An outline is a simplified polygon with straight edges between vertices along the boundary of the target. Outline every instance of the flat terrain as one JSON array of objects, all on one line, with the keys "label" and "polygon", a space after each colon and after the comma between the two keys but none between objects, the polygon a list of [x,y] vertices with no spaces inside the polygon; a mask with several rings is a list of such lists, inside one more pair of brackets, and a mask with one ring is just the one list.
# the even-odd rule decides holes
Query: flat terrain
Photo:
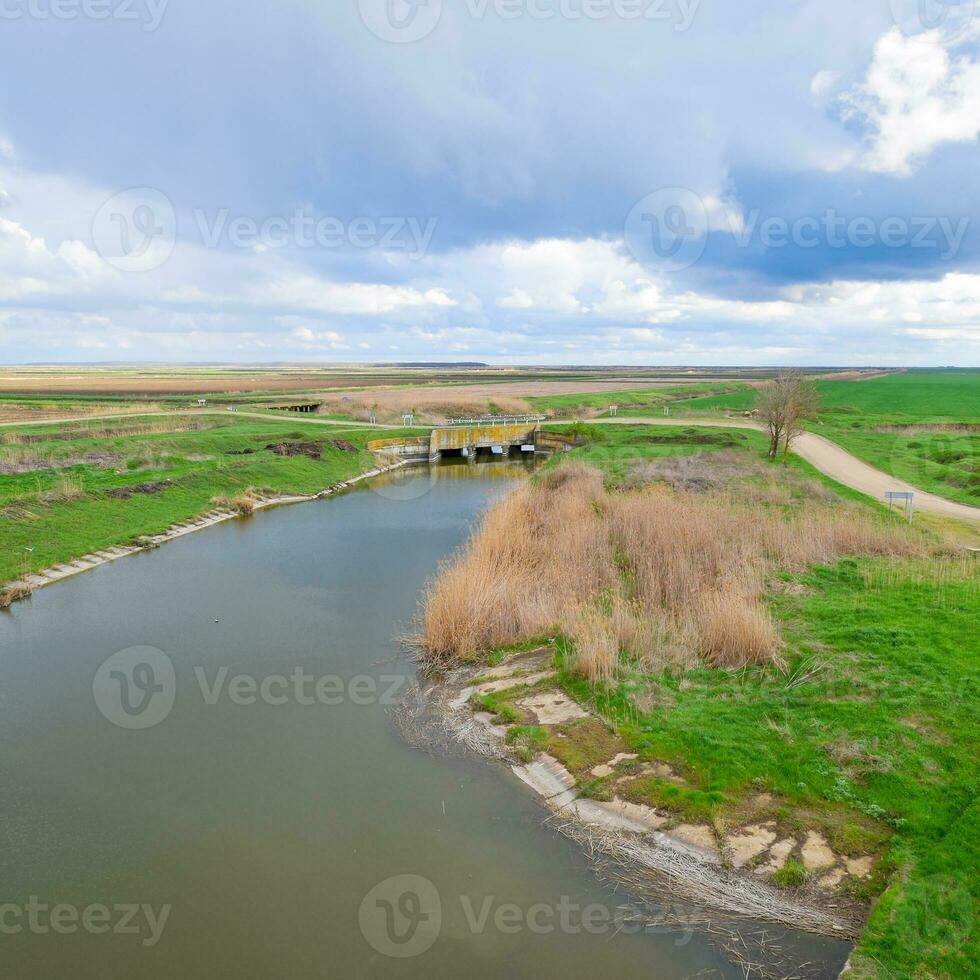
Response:
[{"label": "flat terrain", "polygon": [[[886,491],[906,491],[915,493],[915,509],[940,516],[975,522],[980,521],[980,507],[956,502],[934,494],[927,493],[868,465],[846,451],[829,439],[812,432],[804,432],[797,437],[793,445],[793,452],[828,477],[877,501],[884,501]],[[592,425],[643,425],[688,428],[712,427],[750,430],[762,433],[762,427],[751,419],[747,419],[649,418],[594,419]]]},{"label": "flat terrain", "polygon": [[762,369],[674,369],[573,367],[559,368],[460,366],[434,364],[425,366],[332,365],[326,366],[175,366],[157,365],[122,367],[0,366],[0,395],[9,394],[100,396],[142,396],[307,391],[384,386],[419,386],[432,384],[511,381],[633,380],[640,385],[659,382],[674,383],[724,377],[766,377],[773,372]]},{"label": "flat terrain", "polygon": [[[839,445],[868,464],[914,487],[963,503],[976,505],[980,500],[980,371],[952,370],[940,372],[912,371],[859,381],[815,380],[821,401],[821,413],[809,428]],[[751,409],[755,396],[753,390],[746,390],[685,400],[674,406],[678,414],[715,414],[721,412],[743,412]]]}]

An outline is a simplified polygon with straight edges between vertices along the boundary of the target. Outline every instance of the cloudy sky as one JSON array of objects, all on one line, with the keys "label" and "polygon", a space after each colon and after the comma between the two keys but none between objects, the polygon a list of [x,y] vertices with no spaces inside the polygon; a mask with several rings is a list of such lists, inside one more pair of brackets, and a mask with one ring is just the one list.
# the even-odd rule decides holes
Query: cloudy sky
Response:
[{"label": "cloudy sky", "polygon": [[980,8],[969,0],[342,0],[0,0],[0,361],[488,360],[500,363],[977,365],[980,357]]}]

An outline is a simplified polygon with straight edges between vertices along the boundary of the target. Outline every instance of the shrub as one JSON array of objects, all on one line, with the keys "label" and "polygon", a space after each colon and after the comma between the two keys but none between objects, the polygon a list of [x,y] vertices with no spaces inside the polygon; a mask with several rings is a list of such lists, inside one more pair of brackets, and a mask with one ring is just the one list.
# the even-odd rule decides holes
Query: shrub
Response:
[{"label": "shrub", "polygon": [[532,761],[534,757],[545,749],[548,740],[548,736],[544,729],[537,726],[516,725],[507,732],[506,742],[513,747],[516,756],[525,763]]},{"label": "shrub", "polygon": [[774,872],[772,878],[774,884],[778,887],[783,889],[798,888],[803,886],[809,878],[809,873],[801,862],[791,858],[786,861],[783,867]]},{"label": "shrub", "polygon": [[593,684],[615,681],[620,652],[628,652],[648,670],[668,665],[690,667],[699,659],[725,669],[778,661],[780,636],[763,602],[767,577],[775,572],[796,572],[849,555],[917,555],[928,551],[920,536],[903,524],[880,520],[866,511],[836,499],[827,507],[822,492],[800,501],[776,493],[742,502],[716,492],[679,492],[660,486],[607,494],[599,471],[574,461],[559,466],[512,494],[485,516],[477,532],[426,588],[421,615],[421,643],[429,663],[450,663],[562,629],[571,641],[570,666]]}]

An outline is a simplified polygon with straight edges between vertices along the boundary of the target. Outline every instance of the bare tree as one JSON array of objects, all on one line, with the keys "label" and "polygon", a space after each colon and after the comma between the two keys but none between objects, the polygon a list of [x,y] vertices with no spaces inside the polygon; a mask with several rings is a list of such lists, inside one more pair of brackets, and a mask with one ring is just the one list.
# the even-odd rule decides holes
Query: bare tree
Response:
[{"label": "bare tree", "polygon": [[780,373],[776,378],[761,389],[756,401],[756,407],[760,417],[767,427],[769,436],[769,457],[775,458],[782,442],[784,460],[787,455],[792,441],[802,430],[804,421],[816,414],[818,404],[816,391],[800,370],[788,370]]},{"label": "bare tree", "polygon": [[792,394],[788,401],[788,411],[786,423],[783,435],[784,442],[783,461],[787,459],[792,441],[804,431],[806,421],[816,416],[819,410],[819,395],[814,385],[806,380],[802,372],[794,372],[792,380]]}]

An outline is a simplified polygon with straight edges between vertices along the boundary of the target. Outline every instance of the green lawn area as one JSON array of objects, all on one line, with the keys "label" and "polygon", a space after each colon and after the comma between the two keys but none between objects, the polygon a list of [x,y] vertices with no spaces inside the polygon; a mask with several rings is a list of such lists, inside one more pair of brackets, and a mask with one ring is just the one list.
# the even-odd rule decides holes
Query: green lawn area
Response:
[{"label": "green lawn area", "polygon": [[[748,795],[766,791],[776,798],[772,817],[782,824],[820,827],[841,850],[884,847],[884,857],[873,879],[860,885],[868,898],[880,895],[858,947],[860,963],[880,977],[967,977],[972,972],[979,932],[973,908],[980,895],[980,807],[975,739],[980,721],[980,678],[974,642],[979,593],[975,566],[958,561],[883,562],[846,560],[789,580],[793,587],[774,590],[771,602],[787,643],[787,669],[759,668],[730,672],[703,669],[680,675],[630,673],[611,694],[598,692],[576,677],[566,676],[566,689],[614,721],[623,737],[644,758],[669,761],[695,786],[698,806],[708,801],[716,818],[737,810]],[[814,669],[818,672],[800,684],[790,682]]]},{"label": "green lawn area", "polygon": [[[911,371],[863,381],[815,381],[822,405],[820,417],[809,426],[813,431],[826,436],[869,464],[923,489],[967,504],[980,505],[980,371],[953,370],[942,372]],[[744,411],[753,407],[755,392],[745,391],[686,400],[675,408],[679,411],[706,412]]]},{"label": "green lawn area", "polygon": [[[182,420],[205,428],[186,431],[135,431],[182,424],[177,417],[0,430],[0,463],[22,464],[32,459],[59,466],[0,476],[0,584],[22,574],[27,547],[33,571],[112,546],[131,543],[141,535],[161,533],[174,523],[187,520],[213,509],[212,499],[217,496],[232,497],[250,487],[269,494],[314,493],[372,467],[375,462],[363,446],[381,433],[367,428],[350,429],[297,424],[295,420],[238,420],[231,418]],[[281,442],[317,443],[322,458],[278,455],[264,447]],[[123,498],[112,494],[122,488],[165,482],[170,483]],[[112,435],[116,429],[134,434]],[[15,438],[32,440],[11,445]]]}]

